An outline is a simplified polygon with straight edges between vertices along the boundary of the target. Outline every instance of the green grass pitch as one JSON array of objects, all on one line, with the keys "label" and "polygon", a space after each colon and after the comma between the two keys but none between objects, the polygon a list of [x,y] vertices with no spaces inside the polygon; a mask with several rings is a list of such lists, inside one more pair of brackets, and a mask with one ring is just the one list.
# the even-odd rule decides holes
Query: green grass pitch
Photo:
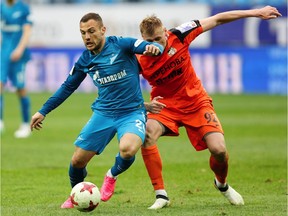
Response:
[{"label": "green grass pitch", "polygon": [[[183,128],[179,137],[161,137],[158,144],[162,155],[166,188],[171,201],[171,207],[156,211],[146,209],[155,201],[154,193],[139,151],[136,157],[136,161],[128,171],[119,176],[114,196],[107,203],[102,203],[91,213],[81,213],[74,209],[60,209],[60,205],[64,202],[71,190],[68,178],[68,167],[74,148],[73,143],[81,128],[91,116],[90,106],[97,94],[75,93],[57,109],[48,115],[43,123],[44,128],[40,131],[34,131],[31,137],[24,139],[14,139],[13,134],[18,125],[20,117],[17,100],[15,94],[5,92],[5,132],[1,137],[1,216],[36,216],[91,215],[152,216],[156,215],[175,216],[218,216],[230,215],[235,216],[287,216],[287,96],[249,95],[212,95],[216,111],[224,129],[227,147],[230,154],[228,182],[243,195],[245,206],[232,206],[213,186],[213,174],[208,164],[209,151],[196,152],[191,146]],[[94,157],[88,167],[89,174],[85,180],[90,181],[101,187],[105,173],[112,166],[118,147],[115,138],[108,146],[102,155]],[[32,108],[33,115],[51,94],[46,92],[39,94],[31,94]],[[146,92],[145,99],[149,98]]]}]

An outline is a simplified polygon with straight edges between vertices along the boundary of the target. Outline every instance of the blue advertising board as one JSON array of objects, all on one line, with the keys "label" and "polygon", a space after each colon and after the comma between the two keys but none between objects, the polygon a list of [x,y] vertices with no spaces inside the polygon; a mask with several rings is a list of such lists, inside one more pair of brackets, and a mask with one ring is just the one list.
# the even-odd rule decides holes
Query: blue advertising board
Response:
[{"label": "blue advertising board", "polygon": [[259,94],[287,94],[287,49],[282,47],[275,46],[273,47],[247,48],[241,47],[228,47],[230,48],[215,47],[207,49],[190,49],[191,57],[192,62],[198,75],[201,79],[208,92],[217,93],[236,93]]},{"label": "blue advertising board", "polygon": [[[213,46],[223,45],[228,46],[230,45],[255,47],[266,45],[272,45],[287,46],[287,6],[277,7],[277,9],[283,16],[276,19],[267,20],[263,20],[258,18],[254,18],[242,19],[223,25],[219,26],[211,31],[211,41]],[[230,10],[236,10],[232,6],[230,7],[211,7],[211,15]],[[245,7],[241,8],[237,7],[237,10],[246,9],[252,9]],[[259,8],[260,6],[256,7]]]},{"label": "blue advertising board", "polygon": [[[202,81],[204,86],[209,93],[238,94],[244,93],[253,94],[287,94],[287,48],[276,46],[249,48],[239,47],[224,47],[202,48],[190,48],[191,60],[197,74]],[[82,53],[83,49],[79,48],[53,48],[32,48],[32,60],[27,64],[27,87],[31,92],[48,91],[55,91],[66,78],[74,63]],[[91,80],[88,77],[80,86],[77,91],[94,92],[95,88]],[[143,90],[150,90],[149,84],[142,78],[141,82]]]}]

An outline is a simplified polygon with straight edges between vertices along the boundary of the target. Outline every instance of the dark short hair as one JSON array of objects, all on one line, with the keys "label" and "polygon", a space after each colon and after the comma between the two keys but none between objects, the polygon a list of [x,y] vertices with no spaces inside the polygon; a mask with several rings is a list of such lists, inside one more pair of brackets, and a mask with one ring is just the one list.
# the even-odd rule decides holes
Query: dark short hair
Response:
[{"label": "dark short hair", "polygon": [[81,18],[80,23],[82,22],[86,22],[92,19],[92,20],[96,20],[94,21],[101,23],[101,25],[103,25],[103,21],[100,15],[96,13],[91,12],[86,14]]}]

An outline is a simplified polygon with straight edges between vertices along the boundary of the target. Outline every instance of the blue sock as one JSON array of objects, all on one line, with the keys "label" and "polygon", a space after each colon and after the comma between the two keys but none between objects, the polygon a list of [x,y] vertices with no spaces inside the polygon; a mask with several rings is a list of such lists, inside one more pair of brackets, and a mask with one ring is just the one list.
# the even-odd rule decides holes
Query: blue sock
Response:
[{"label": "blue sock", "polygon": [[84,181],[85,177],[87,176],[87,172],[86,167],[82,168],[76,168],[71,165],[71,164],[70,162],[69,173],[70,181],[72,189],[76,184],[77,184]]},{"label": "blue sock", "polygon": [[0,98],[0,120],[3,120],[3,113],[4,103],[3,96],[1,93]]},{"label": "blue sock", "polygon": [[125,171],[132,165],[135,160],[135,156],[131,157],[133,158],[127,159],[123,159],[120,155],[119,153],[118,153],[115,159],[115,163],[113,167],[111,168],[111,172],[113,176],[117,176]]},{"label": "blue sock", "polygon": [[28,123],[30,119],[30,100],[28,96],[24,96],[26,97],[22,97],[20,100],[21,106],[21,111],[22,119],[24,123]]}]

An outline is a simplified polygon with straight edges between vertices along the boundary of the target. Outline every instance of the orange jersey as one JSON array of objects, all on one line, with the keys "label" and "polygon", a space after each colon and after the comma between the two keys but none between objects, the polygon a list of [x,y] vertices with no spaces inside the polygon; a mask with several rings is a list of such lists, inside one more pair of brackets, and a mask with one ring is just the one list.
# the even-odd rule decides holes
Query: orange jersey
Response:
[{"label": "orange jersey", "polygon": [[137,56],[140,65],[142,69],[142,74],[152,87],[151,94],[151,99],[157,96],[161,96],[164,98],[159,101],[165,104],[169,110],[183,113],[195,111],[204,104],[211,103],[211,99],[208,95],[196,73],[192,65],[190,57],[189,48],[190,43],[199,35],[204,32],[198,20],[194,20],[181,25],[168,31],[169,36],[168,37],[166,46],[163,54],[157,57],[153,57],[141,55]]}]

